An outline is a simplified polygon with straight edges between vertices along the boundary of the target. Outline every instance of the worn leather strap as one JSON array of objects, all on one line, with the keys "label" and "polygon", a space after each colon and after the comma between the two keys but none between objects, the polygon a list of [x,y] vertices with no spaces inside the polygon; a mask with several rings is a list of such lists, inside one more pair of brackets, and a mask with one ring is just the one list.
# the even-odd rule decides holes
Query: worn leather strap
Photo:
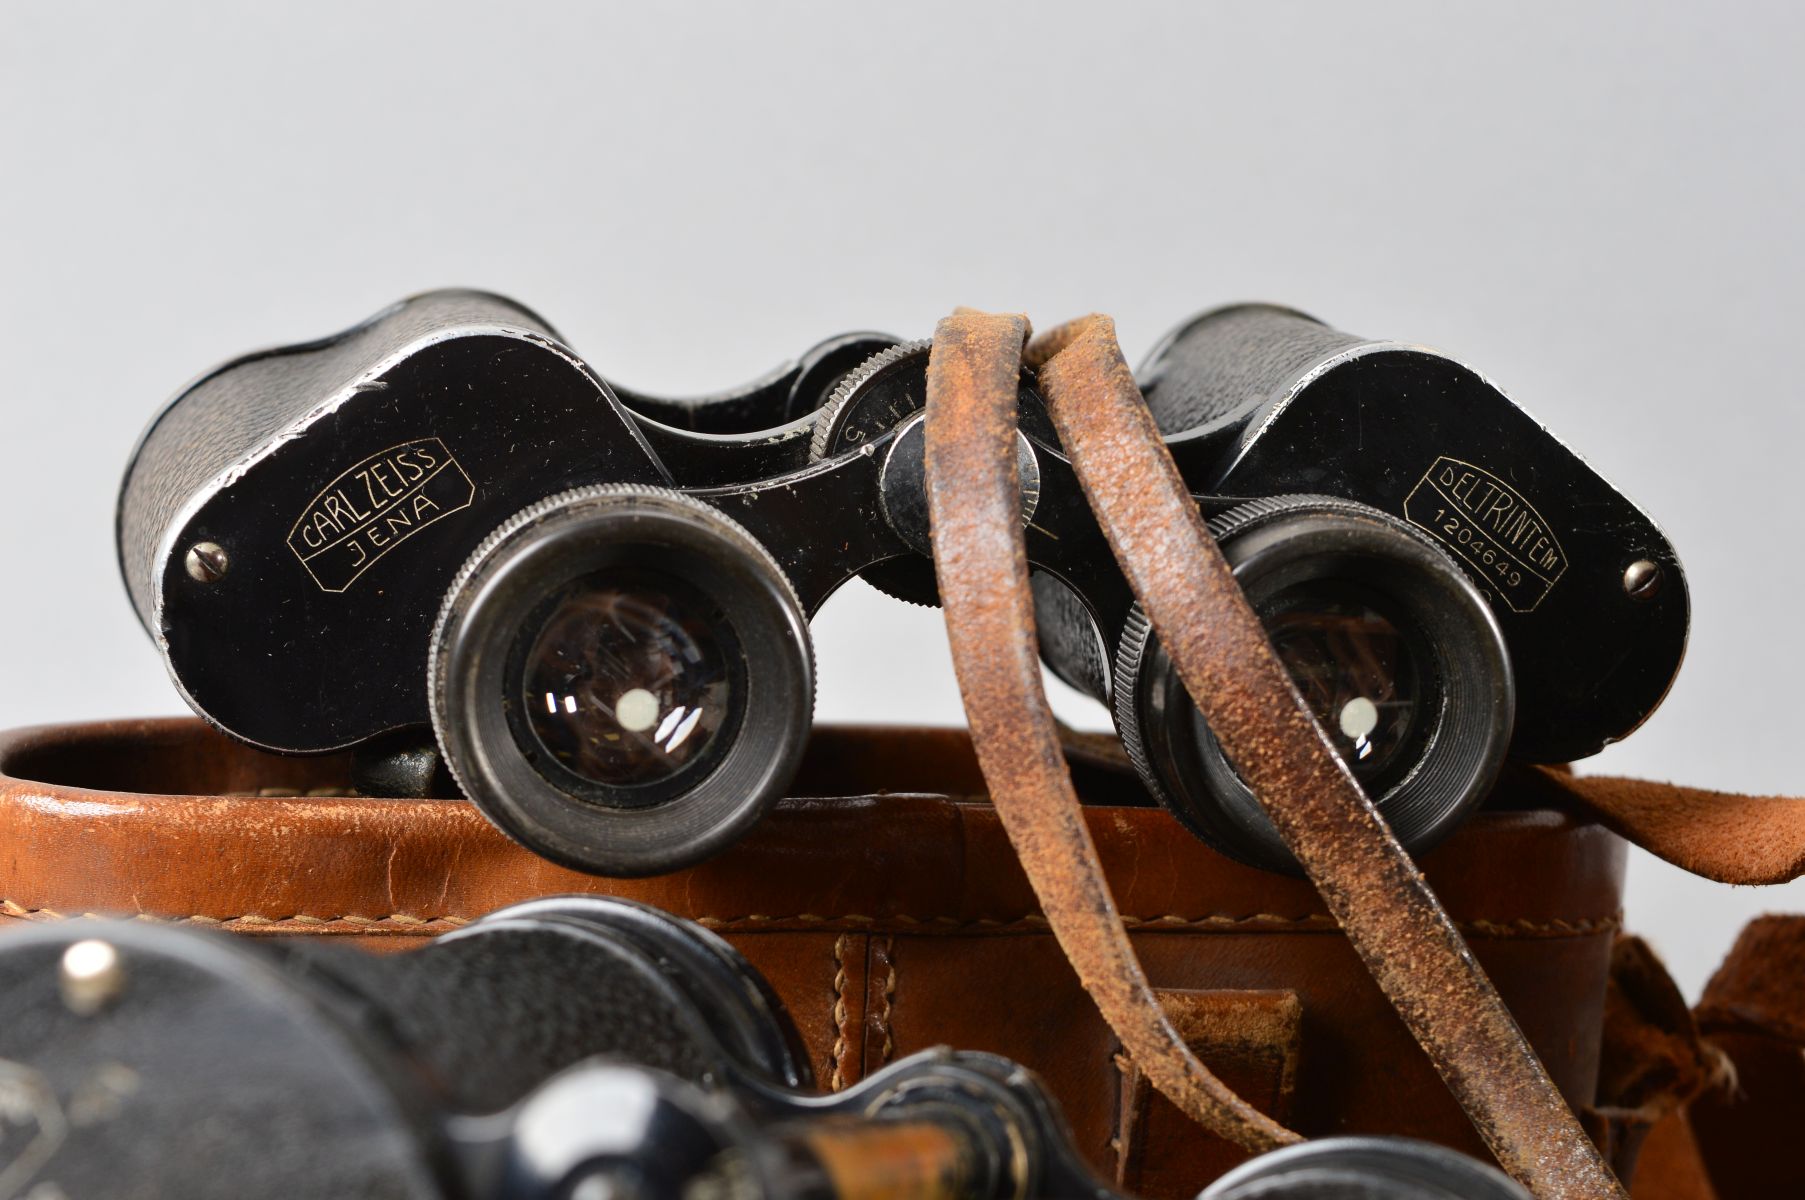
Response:
[{"label": "worn leather strap", "polygon": [[[1123,568],[1193,697],[1373,973],[1503,1165],[1544,1198],[1600,1198],[1624,1195],[1432,893],[1332,750],[1294,689],[1211,538],[1148,414],[1107,318],[1093,317],[1056,330],[1030,351],[1066,450]],[[1075,803],[1040,687],[1014,462],[1015,383],[1024,320],[961,312],[938,328],[928,387],[928,490],[943,601],[973,736],[1004,820],[1064,946],[1107,1017],[1125,1023],[1124,1045],[1171,1031],[1156,1011],[1132,951],[1114,928],[1113,908],[1088,845],[1075,836]],[[1188,1104],[1219,1123],[1240,1115],[1205,1071],[1168,1036],[1136,1060],[1158,1088],[1168,1079],[1197,1093]]]},{"label": "worn leather strap", "polygon": [[1302,1140],[1225,1087],[1194,1055],[1165,1016],[1128,941],[1078,802],[1041,681],[1027,563],[1019,524],[1021,501],[1015,453],[1017,380],[1029,328],[1025,317],[961,311],[939,323],[931,352],[926,391],[926,481],[934,554],[953,658],[973,740],[995,809],[1020,857],[1051,929],[1098,1008],[1152,1084],[1205,1127],[1250,1149],[1264,1149]]},{"label": "worn leather strap", "polygon": [[1544,768],[1539,801],[1590,812],[1616,832],[1655,855],[1694,874],[1722,883],[1756,885],[1784,883],[1805,874],[1805,797],[1743,795],[1621,777],[1575,775],[1559,768]]},{"label": "worn leather strap", "polygon": [[1242,594],[1167,450],[1120,350],[1109,317],[1092,316],[1054,330],[1030,349],[1057,431],[1108,541],[1199,711],[1379,983],[1502,1165],[1540,1197],[1600,1198],[1624,1194],[1422,876],[1327,740],[1270,644],[1261,621]]}]

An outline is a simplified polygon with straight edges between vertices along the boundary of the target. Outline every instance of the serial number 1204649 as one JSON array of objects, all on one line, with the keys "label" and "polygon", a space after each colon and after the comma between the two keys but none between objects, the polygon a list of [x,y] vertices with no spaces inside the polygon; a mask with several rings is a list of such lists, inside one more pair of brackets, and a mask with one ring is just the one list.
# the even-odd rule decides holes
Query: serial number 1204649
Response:
[{"label": "serial number 1204649", "polygon": [[1485,535],[1457,513],[1438,507],[1432,520],[1439,530],[1446,535],[1446,540],[1458,546],[1471,561],[1495,573],[1507,586],[1518,587],[1523,582],[1521,573],[1511,556],[1488,540]]}]

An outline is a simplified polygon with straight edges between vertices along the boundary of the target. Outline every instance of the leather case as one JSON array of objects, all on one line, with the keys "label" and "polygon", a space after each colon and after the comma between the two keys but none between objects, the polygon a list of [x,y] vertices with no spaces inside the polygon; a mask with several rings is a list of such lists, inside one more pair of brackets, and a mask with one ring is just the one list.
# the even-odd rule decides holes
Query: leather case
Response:
[{"label": "leather case", "polygon": [[[604,892],[645,900],[721,932],[769,977],[801,1030],[822,1088],[841,1089],[894,1058],[939,1043],[1006,1054],[1042,1074],[1063,1106],[1082,1151],[1126,1188],[1150,1196],[1188,1196],[1246,1154],[1199,1129],[1148,1088],[1084,994],[1046,924],[992,808],[965,732],[951,729],[818,727],[790,798],[734,849],[694,869],[642,880],[599,879],[561,869],[510,843],[463,801],[373,799],[350,795],[347,757],[278,758],[237,745],[191,718],[41,728],[0,735],[0,922],[121,913],[202,924],[251,935],[342,937],[382,950],[405,948],[508,903],[552,892]],[[1176,1026],[1208,1065],[1257,1106],[1307,1135],[1368,1132],[1421,1136],[1483,1156],[1483,1144],[1306,882],[1251,869],[1217,855],[1144,800],[1130,777],[1074,746],[1073,760],[1087,820],[1137,952]],[[1423,861],[1423,869],[1569,1102],[1584,1113],[1594,1105],[1613,941],[1618,932],[1626,843],[1590,818],[1547,802],[1559,793],[1538,773],[1506,776],[1487,811]]]}]

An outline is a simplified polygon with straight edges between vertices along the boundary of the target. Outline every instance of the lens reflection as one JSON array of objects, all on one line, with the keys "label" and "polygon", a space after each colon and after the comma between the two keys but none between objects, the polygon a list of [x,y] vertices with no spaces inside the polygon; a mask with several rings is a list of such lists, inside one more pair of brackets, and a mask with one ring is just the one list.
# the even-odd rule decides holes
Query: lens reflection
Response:
[{"label": "lens reflection", "polygon": [[608,570],[575,582],[549,604],[550,612],[527,653],[521,679],[521,697],[528,723],[544,751],[580,778],[609,787],[627,787],[665,781],[702,756],[725,719],[733,698],[728,656],[733,634],[716,607],[694,588],[673,577],[637,569]]},{"label": "lens reflection", "polygon": [[1316,582],[1287,589],[1261,608],[1270,639],[1299,690],[1345,762],[1370,790],[1409,769],[1412,755],[1405,749],[1412,741],[1423,696],[1418,670],[1407,640],[1396,624],[1364,598],[1332,583]]}]

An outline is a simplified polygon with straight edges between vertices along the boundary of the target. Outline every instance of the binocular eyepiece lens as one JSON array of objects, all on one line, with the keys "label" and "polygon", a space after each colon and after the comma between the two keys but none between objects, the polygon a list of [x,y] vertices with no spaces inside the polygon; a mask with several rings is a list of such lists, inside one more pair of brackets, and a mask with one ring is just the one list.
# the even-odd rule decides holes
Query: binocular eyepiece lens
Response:
[{"label": "binocular eyepiece lens", "polygon": [[447,595],[431,645],[430,696],[434,727],[448,767],[472,802],[510,837],[555,862],[592,873],[625,876],[661,873],[699,861],[740,837],[788,784],[806,741],[813,705],[813,664],[805,613],[779,567],[755,538],[718,510],[677,492],[651,487],[604,486],[579,489],[533,504],[503,524],[472,554]]},{"label": "binocular eyepiece lens", "polygon": [[1293,586],[1262,607],[1260,613],[1277,654],[1317,720],[1351,771],[1369,792],[1382,792],[1409,768],[1420,749],[1420,734],[1427,723],[1419,717],[1435,708],[1434,681],[1422,678],[1411,639],[1386,612],[1383,599],[1356,585],[1340,581],[1315,581]]},{"label": "binocular eyepiece lens", "polygon": [[[1301,696],[1346,765],[1406,847],[1420,853],[1451,832],[1488,791],[1508,749],[1515,707],[1514,685],[1504,638],[1485,599],[1460,567],[1423,534],[1381,511],[1340,498],[1296,496],[1252,501],[1213,520],[1211,528]],[[1144,784],[1194,832],[1232,857],[1271,869],[1297,873],[1297,865],[1246,783],[1224,754],[1137,605],[1117,649],[1113,699],[1118,730]]]},{"label": "binocular eyepiece lens", "polygon": [[675,576],[631,568],[601,572],[574,582],[547,600],[547,613],[523,655],[521,710],[546,759],[540,766],[609,788],[625,789],[663,782],[710,758],[717,735],[730,739],[738,714],[735,680],[741,650],[731,622],[699,591]]}]

